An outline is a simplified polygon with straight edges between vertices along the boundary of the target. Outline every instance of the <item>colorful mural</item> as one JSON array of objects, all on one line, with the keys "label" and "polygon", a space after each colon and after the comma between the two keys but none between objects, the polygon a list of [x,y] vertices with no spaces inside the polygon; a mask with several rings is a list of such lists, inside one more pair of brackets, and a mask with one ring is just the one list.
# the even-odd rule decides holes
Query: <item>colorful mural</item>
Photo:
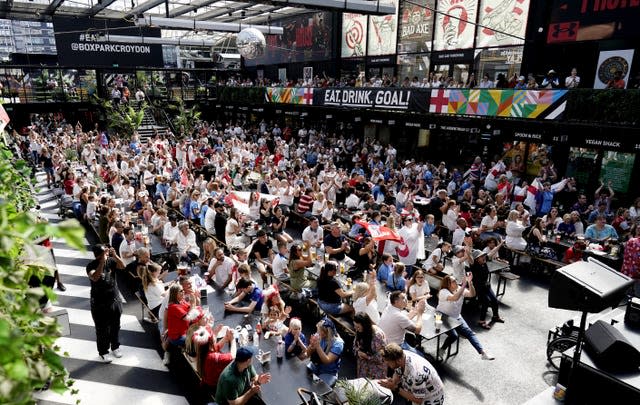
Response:
[{"label": "colorful mural", "polygon": [[429,112],[450,114],[523,118],[543,118],[554,119],[563,112],[566,105],[565,97],[567,90],[542,90],[538,91],[530,90],[496,89],[438,89],[431,92]]},{"label": "colorful mural", "polygon": [[313,105],[313,96],[314,88],[292,88],[268,87],[265,93],[266,101],[269,103],[292,104],[305,105]]}]

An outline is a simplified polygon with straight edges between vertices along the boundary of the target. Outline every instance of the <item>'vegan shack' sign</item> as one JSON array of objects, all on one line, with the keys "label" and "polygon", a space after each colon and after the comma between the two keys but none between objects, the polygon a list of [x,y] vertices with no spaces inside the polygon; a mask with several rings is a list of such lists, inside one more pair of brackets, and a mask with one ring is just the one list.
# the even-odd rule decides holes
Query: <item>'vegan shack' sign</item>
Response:
[{"label": "'vegan shack' sign", "polygon": [[314,93],[314,105],[324,105],[348,107],[362,107],[405,110],[409,108],[409,102],[411,95],[411,90],[399,89],[392,90],[390,89],[324,89],[326,90]]}]

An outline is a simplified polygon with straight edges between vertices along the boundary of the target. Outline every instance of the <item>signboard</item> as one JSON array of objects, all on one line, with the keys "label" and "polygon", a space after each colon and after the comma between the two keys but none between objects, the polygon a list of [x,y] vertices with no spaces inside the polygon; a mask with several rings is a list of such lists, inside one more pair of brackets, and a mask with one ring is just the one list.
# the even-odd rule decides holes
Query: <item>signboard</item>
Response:
[{"label": "signboard", "polygon": [[350,13],[343,13],[341,45],[341,55],[343,58],[354,57],[360,57],[365,56],[367,47],[367,16],[365,15]]},{"label": "signboard", "polygon": [[520,45],[524,43],[530,0],[482,0],[482,4],[479,11],[479,22],[483,27],[478,27],[476,43],[476,47],[492,47],[510,45]]},{"label": "signboard", "polygon": [[635,154],[606,151],[602,159],[601,172],[601,181],[605,184],[611,183],[611,187],[615,191],[623,193],[627,193],[629,188],[629,184],[633,169],[634,166]]},{"label": "signboard", "polygon": [[637,20],[640,12],[640,1],[634,0],[555,0],[553,4],[547,38],[547,43],[555,43],[606,39],[615,38],[630,39],[639,37],[640,27]]},{"label": "signboard", "polygon": [[54,16],[53,24],[56,35],[56,45],[59,64],[72,66],[77,65],[85,65],[90,61],[91,66],[110,66],[117,65],[121,67],[163,67],[162,45],[114,43],[100,41],[102,36],[107,33],[109,28],[114,29],[113,33],[120,35],[126,35],[152,37],[160,37],[162,31],[158,28],[136,27],[125,21],[111,20],[71,18]]},{"label": "signboard", "polygon": [[268,87],[265,93],[266,101],[269,103],[294,104],[301,105],[310,105],[314,104],[313,101],[314,90],[317,91],[317,89],[306,87],[302,88],[276,87]]},{"label": "signboard", "polygon": [[435,31],[434,50],[450,50],[472,48],[475,35],[475,23],[477,14],[478,0],[440,0],[438,3]]},{"label": "signboard", "polygon": [[[395,14],[380,16],[370,16],[369,19],[368,42],[368,55],[373,56],[395,54],[396,52],[397,40],[397,5]],[[396,4],[397,0],[392,3]]]},{"label": "signboard", "polygon": [[409,105],[412,92],[411,90],[401,89],[345,89],[332,88],[323,90],[317,89],[314,93],[314,105],[324,105],[360,108],[377,108],[403,110],[409,109]]},{"label": "signboard", "polygon": [[398,53],[416,53],[429,52],[431,49],[431,45],[433,30],[434,12],[435,0],[416,0],[411,2],[403,2],[401,10],[399,41],[398,46]]},{"label": "signboard", "polygon": [[266,35],[267,49],[262,57],[250,60],[244,59],[245,66],[268,65],[296,62],[306,62],[331,59],[333,50],[331,37],[332,19],[332,12],[315,12],[288,17],[278,21],[274,24],[283,27],[284,33],[280,35]]},{"label": "signboard", "polygon": [[603,89],[607,87],[607,83],[614,78],[614,74],[618,71],[622,73],[622,78],[624,81],[624,87],[627,87],[628,80],[634,53],[633,48],[628,50],[606,51],[600,52],[594,84],[594,89]]},{"label": "signboard", "polygon": [[460,115],[490,116],[526,118],[541,118],[554,119],[559,117],[566,107],[566,96],[567,90],[539,90],[487,89],[433,89],[431,94],[429,111],[433,113],[444,113]]}]

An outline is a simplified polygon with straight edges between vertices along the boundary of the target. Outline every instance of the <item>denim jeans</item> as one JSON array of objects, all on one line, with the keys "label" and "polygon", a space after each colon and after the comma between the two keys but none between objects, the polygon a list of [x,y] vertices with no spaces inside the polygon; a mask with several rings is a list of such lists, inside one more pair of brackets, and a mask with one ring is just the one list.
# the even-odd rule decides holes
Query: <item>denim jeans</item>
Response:
[{"label": "denim jeans", "polygon": [[315,374],[319,379],[326,383],[329,387],[333,387],[337,381],[338,377],[336,372],[336,374],[324,373],[318,374],[317,368],[313,363],[309,363],[308,362],[307,367],[308,372]]},{"label": "denim jeans", "polygon": [[483,348],[478,339],[475,333],[471,330],[466,322],[462,316],[460,316],[456,319],[461,322],[461,325],[456,328],[446,332],[447,336],[442,346],[442,349],[446,349],[457,339],[459,334],[468,339],[472,345],[480,355],[483,351]]},{"label": "denim jeans", "polygon": [[489,285],[477,289],[477,296],[479,300],[480,306],[480,320],[484,320],[487,313],[488,307],[491,307],[493,315],[493,317],[499,316],[499,304],[494,292]]}]

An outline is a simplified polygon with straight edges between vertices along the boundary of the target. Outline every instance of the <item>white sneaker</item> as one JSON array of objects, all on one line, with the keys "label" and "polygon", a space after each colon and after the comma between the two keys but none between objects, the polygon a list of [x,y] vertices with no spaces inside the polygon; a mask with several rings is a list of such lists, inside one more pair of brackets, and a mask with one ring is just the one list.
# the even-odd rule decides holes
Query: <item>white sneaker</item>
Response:
[{"label": "white sneaker", "polygon": [[486,351],[484,351],[481,356],[482,360],[494,360],[495,358],[495,357]]},{"label": "white sneaker", "polygon": [[100,361],[106,364],[109,363],[110,363],[114,360],[113,359],[108,353],[104,355],[100,355]]},{"label": "white sneaker", "polygon": [[118,347],[118,349],[112,350],[112,355],[116,358],[121,358],[123,356],[121,351]]},{"label": "white sneaker", "polygon": [[445,360],[444,359],[446,358],[447,354],[447,348],[440,348],[438,351],[438,358]]},{"label": "white sneaker", "polygon": [[167,366],[170,364],[170,357],[169,352],[165,352],[164,355],[163,359],[163,363],[166,367]]}]

